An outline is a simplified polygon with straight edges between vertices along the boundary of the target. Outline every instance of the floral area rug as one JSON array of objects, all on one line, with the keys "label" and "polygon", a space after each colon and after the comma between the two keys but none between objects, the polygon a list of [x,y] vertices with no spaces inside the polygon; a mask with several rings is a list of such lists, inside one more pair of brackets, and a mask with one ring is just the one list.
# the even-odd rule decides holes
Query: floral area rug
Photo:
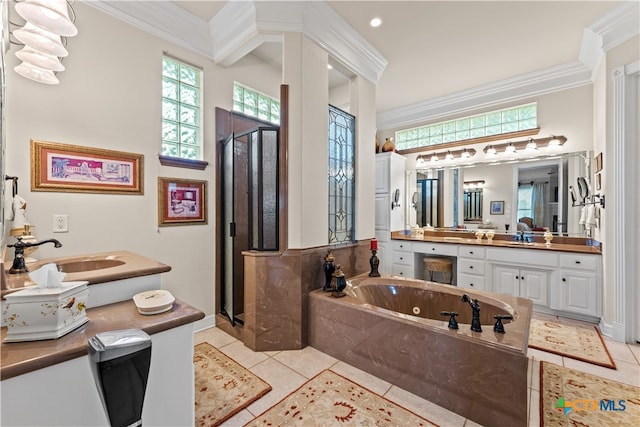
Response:
[{"label": "floral area rug", "polygon": [[435,426],[435,424],[341,376],[330,370],[325,370],[304,384],[271,408],[247,424],[245,427],[270,426],[380,426]]},{"label": "floral area rug", "polygon": [[633,427],[640,425],[640,388],[610,380],[580,371],[574,370],[543,361],[540,368],[540,427],[561,426],[600,427],[604,426]]},{"label": "floral area rug", "polygon": [[195,377],[195,425],[201,427],[217,426],[261,397],[271,390],[270,385],[206,342],[195,346],[194,353]]},{"label": "floral area rug", "polygon": [[532,319],[531,323],[528,347],[537,349],[579,360],[601,366],[616,369],[615,364],[609,353],[597,327],[594,326],[590,328],[567,325],[551,321],[545,321],[537,319]]}]

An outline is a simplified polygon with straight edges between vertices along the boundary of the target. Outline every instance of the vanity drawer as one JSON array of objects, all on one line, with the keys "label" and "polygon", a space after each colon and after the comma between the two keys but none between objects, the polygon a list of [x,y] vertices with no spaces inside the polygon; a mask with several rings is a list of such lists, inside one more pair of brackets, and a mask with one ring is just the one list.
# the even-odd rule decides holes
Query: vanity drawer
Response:
[{"label": "vanity drawer", "polygon": [[578,269],[583,270],[590,270],[594,271],[597,269],[597,265],[600,259],[600,256],[596,255],[565,254],[560,254],[560,266],[564,268]]},{"label": "vanity drawer", "polygon": [[393,253],[393,262],[394,264],[405,265],[413,265],[413,253],[411,252],[406,252],[394,250]]},{"label": "vanity drawer", "polygon": [[458,249],[458,256],[460,257],[469,258],[484,259],[485,255],[485,248],[477,246],[464,246],[460,245]]},{"label": "vanity drawer", "polygon": [[460,273],[457,277],[457,286],[463,288],[468,288],[478,290],[486,290],[485,285],[485,276],[479,276]]},{"label": "vanity drawer", "polygon": [[412,242],[408,241],[400,240],[393,240],[393,247],[394,251],[406,251],[411,252],[412,250]]},{"label": "vanity drawer", "polygon": [[459,258],[458,261],[458,271],[461,273],[484,275],[485,269],[485,264],[484,260],[467,259]]},{"label": "vanity drawer", "polygon": [[392,275],[400,276],[409,278],[413,278],[413,267],[411,266],[401,265],[397,264],[393,264],[392,267]]},{"label": "vanity drawer", "polygon": [[413,252],[419,253],[427,255],[431,254],[434,255],[457,256],[458,249],[456,244],[447,244],[424,242],[415,242],[413,246]]}]

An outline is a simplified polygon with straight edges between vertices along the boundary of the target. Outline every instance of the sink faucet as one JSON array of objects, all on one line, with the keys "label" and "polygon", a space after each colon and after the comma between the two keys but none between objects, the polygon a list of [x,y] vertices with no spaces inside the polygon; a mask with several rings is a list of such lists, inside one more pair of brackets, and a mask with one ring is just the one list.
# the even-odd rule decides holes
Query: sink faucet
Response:
[{"label": "sink faucet", "polygon": [[30,247],[34,246],[38,246],[47,243],[53,243],[55,248],[59,248],[63,246],[58,240],[54,239],[49,239],[38,242],[33,243],[29,242],[23,242],[21,236],[17,236],[17,242],[13,244],[7,245],[7,247],[14,247],[15,251],[13,263],[11,268],[7,271],[11,274],[16,274],[20,273],[29,272],[25,264],[24,255],[24,249]]},{"label": "sink faucet", "polygon": [[475,332],[482,332],[480,320],[480,305],[477,299],[471,299],[466,293],[462,297],[462,302],[468,302],[472,309],[472,313],[471,330]]}]

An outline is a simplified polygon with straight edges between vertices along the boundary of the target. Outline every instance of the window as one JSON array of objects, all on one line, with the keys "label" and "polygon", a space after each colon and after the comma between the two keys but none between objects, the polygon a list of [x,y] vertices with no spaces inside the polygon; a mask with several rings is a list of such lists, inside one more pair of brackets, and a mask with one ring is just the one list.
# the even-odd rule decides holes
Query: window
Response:
[{"label": "window", "polygon": [[533,191],[533,186],[528,184],[519,186],[518,190],[517,219],[524,217],[533,217],[532,203]]},{"label": "window", "polygon": [[163,156],[194,160],[202,160],[201,104],[201,69],[189,65],[164,55],[162,70],[162,148],[161,152]]},{"label": "window", "polygon": [[266,121],[277,124],[280,124],[280,105],[279,101],[253,90],[236,83],[234,85],[233,110]]},{"label": "window", "polygon": [[329,107],[328,164],[329,206],[329,244],[350,243],[354,241],[355,203],[355,117],[330,105]]},{"label": "window", "polygon": [[460,141],[483,137],[497,136],[502,134],[533,129],[537,128],[537,102],[524,105],[448,121],[396,132],[396,148],[399,150],[415,148]]}]

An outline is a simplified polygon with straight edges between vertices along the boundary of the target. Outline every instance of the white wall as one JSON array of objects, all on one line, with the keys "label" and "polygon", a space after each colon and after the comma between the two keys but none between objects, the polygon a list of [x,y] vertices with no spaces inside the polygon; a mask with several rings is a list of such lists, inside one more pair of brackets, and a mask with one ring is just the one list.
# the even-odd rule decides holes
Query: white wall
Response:
[{"label": "white wall", "polygon": [[[75,2],[79,35],[68,40],[69,57],[62,62],[67,69],[58,74],[61,83],[56,86],[47,86],[24,79],[11,70],[18,62],[13,53],[18,47],[12,46],[6,62],[7,106],[6,173],[18,176],[20,193],[28,202],[27,214],[39,239],[56,237],[64,244],[59,250],[45,244],[35,255],[41,258],[126,249],[168,264],[173,270],[163,275],[163,287],[180,299],[212,315],[214,307],[214,263],[215,222],[214,179],[215,150],[214,107],[231,108],[233,81],[238,81],[277,98],[281,81],[280,73],[249,57],[226,69],[217,66],[207,59],[143,32],[80,2]],[[144,155],[144,196],[124,195],[31,192],[29,140],[33,139],[139,153]],[[204,68],[203,90],[204,159],[210,163],[204,171],[159,166],[158,158],[161,141],[161,59],[163,50]],[[207,180],[209,184],[208,202],[209,224],[157,228],[157,176]],[[55,213],[69,215],[69,233],[52,235],[52,217]]]}]

